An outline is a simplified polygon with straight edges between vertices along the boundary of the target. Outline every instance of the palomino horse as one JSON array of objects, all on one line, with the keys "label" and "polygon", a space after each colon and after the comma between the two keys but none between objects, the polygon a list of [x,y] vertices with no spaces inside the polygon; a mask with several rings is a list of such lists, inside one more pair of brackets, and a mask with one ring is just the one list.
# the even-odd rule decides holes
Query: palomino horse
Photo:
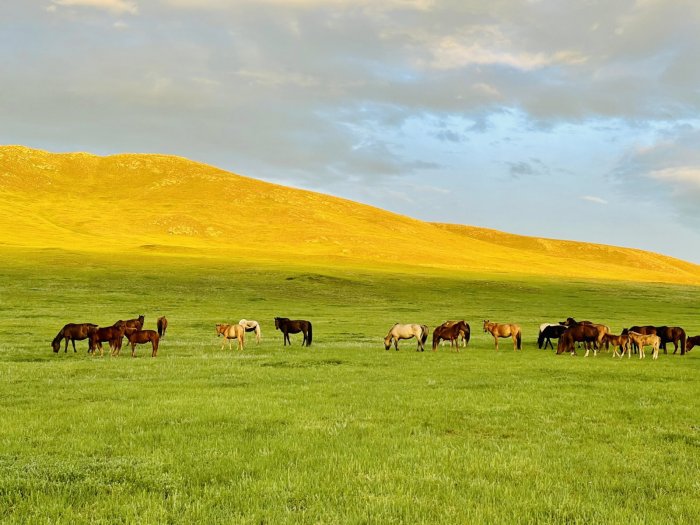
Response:
[{"label": "palomino horse", "polygon": [[100,356],[103,356],[104,351],[102,345],[103,342],[108,342],[110,349],[110,355],[116,355],[121,348],[122,340],[126,331],[126,327],[123,323],[117,326],[101,327],[90,333],[90,351],[95,355],[98,348],[100,351]]},{"label": "palomino horse", "polygon": [[240,325],[244,327],[246,332],[255,332],[256,343],[259,343],[261,338],[261,329],[259,324],[256,320],[251,320],[241,319],[239,322]]},{"label": "palomino horse", "polygon": [[157,330],[159,337],[159,338],[163,338],[165,335],[166,330],[168,326],[168,321],[166,317],[162,316],[157,319]]},{"label": "palomino horse", "polygon": [[129,334],[127,338],[131,346],[131,353],[132,357],[135,357],[135,349],[136,345],[151,342],[152,346],[152,357],[156,357],[158,349],[160,336],[158,332],[151,330],[136,330]]},{"label": "palomino horse", "polygon": [[441,340],[449,340],[453,347],[456,345],[457,352],[459,352],[459,338],[462,337],[465,342],[465,346],[469,342],[470,336],[470,326],[463,320],[458,321],[448,321],[437,327],[433,331],[433,342],[432,347],[433,351],[436,351],[438,345]]},{"label": "palomino horse", "polygon": [[632,331],[628,332],[629,340],[637,345],[639,349],[639,358],[641,359],[645,358],[644,346],[652,346],[652,359],[658,359],[658,355],[661,339],[658,335],[651,335],[653,334],[645,335]]},{"label": "palomino horse", "polygon": [[696,336],[692,336],[687,338],[686,340],[685,351],[686,353],[690,351],[694,346],[700,346],[700,335]]},{"label": "palomino horse", "polygon": [[683,328],[675,326],[658,326],[656,329],[656,335],[660,336],[661,344],[660,348],[664,350],[665,355],[667,352],[666,343],[674,343],[674,354],[676,354],[680,345],[681,351],[681,355],[684,355],[685,351],[686,341],[687,336]]},{"label": "palomino horse", "polygon": [[231,339],[237,339],[239,352],[243,350],[245,342],[245,330],[240,324],[216,324],[217,337],[222,335],[224,338],[221,349],[223,351],[227,339],[229,343],[229,350],[232,350],[231,343]]},{"label": "palomino horse", "polygon": [[275,317],[275,328],[283,332],[284,346],[289,343],[291,347],[291,341],[288,334],[295,334],[301,332],[303,333],[302,347],[303,345],[310,346],[312,342],[312,324],[306,320],[290,320],[289,318]]},{"label": "palomino horse", "polygon": [[[624,355],[626,351],[629,359],[630,355],[630,351],[629,338],[627,334],[617,335],[607,333],[604,334],[602,342],[606,344],[606,348],[608,345],[612,345],[613,351],[613,358],[618,355],[621,359]],[[618,347],[622,351],[620,352],[618,351]]]},{"label": "palomino horse", "polygon": [[389,350],[393,341],[396,350],[399,351],[398,344],[399,339],[408,339],[416,337],[418,345],[417,346],[417,351],[424,351],[424,345],[429,334],[429,329],[427,325],[413,324],[402,324],[396,323],[389,331],[387,335],[384,339],[385,350]]},{"label": "palomino horse", "polygon": [[[597,350],[602,344],[603,336],[610,331],[607,326],[598,324],[588,324],[580,323],[570,327],[560,336],[556,353],[559,354],[569,351],[572,356],[576,355],[574,343],[579,342],[588,344],[593,343],[593,348],[594,356],[597,356]],[[587,347],[585,355],[587,357],[590,351],[590,347]]]},{"label": "palomino horse", "polygon": [[504,324],[492,322],[488,320],[484,320],[483,327],[484,332],[489,332],[494,337],[496,350],[499,350],[498,337],[512,337],[514,347],[514,351],[522,349],[522,335],[520,326],[516,324]]},{"label": "palomino horse", "polygon": [[67,352],[69,340],[71,342],[75,353],[77,351],[75,345],[75,340],[81,340],[88,339],[91,333],[98,328],[98,325],[87,323],[78,324],[70,323],[63,326],[51,343],[53,350],[55,353],[59,352],[61,341],[65,339],[65,347],[64,352]]}]

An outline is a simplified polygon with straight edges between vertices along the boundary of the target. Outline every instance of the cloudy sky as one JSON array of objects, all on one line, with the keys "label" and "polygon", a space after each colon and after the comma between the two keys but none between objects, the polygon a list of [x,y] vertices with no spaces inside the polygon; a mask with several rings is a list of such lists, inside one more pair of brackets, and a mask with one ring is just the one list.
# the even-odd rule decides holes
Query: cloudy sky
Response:
[{"label": "cloudy sky", "polygon": [[158,0],[2,0],[0,6],[0,142],[59,151],[87,151],[95,153],[150,152],[182,155],[248,176],[342,196],[426,220],[472,224],[518,233],[644,248],[700,262],[700,3],[695,0]]}]

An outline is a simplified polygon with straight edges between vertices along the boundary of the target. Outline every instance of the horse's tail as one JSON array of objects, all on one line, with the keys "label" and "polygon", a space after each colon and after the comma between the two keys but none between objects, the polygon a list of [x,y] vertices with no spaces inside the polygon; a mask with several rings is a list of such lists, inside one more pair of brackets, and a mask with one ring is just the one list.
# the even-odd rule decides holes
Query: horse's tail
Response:
[{"label": "horse's tail", "polygon": [[437,350],[438,345],[440,336],[437,330],[436,329],[433,333],[433,337],[432,350],[435,351]]},{"label": "horse's tail", "polygon": [[517,349],[520,350],[522,349],[522,335],[521,331],[518,331],[516,338],[517,342]]},{"label": "horse's tail", "polygon": [[307,347],[311,345],[312,341],[312,325],[310,321],[308,324],[308,332],[307,343]]},{"label": "horse's tail", "polygon": [[681,355],[685,355],[685,348],[686,346],[687,336],[685,331],[682,327],[680,330]]},{"label": "horse's tail", "polygon": [[429,328],[425,325],[421,325],[422,332],[421,339],[422,344],[425,344],[429,334]]},{"label": "horse's tail", "polygon": [[466,325],[466,327],[463,333],[464,333],[464,335],[465,345],[469,343],[470,339],[470,329],[469,325]]}]

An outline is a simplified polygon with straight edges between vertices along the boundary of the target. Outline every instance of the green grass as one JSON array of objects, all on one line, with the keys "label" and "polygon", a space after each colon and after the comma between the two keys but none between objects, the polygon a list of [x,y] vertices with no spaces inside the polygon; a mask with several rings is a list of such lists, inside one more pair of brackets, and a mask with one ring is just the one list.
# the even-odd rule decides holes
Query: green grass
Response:
[{"label": "green grass", "polygon": [[[40,251],[22,256],[3,252],[0,269],[0,518],[4,522],[277,523],[700,523],[700,386],[700,354],[661,355],[659,361],[559,356],[536,349],[537,324],[571,316],[607,322],[615,332],[629,324],[679,324],[693,334],[700,333],[700,320],[696,314],[700,289],[665,285],[511,278],[500,276],[393,275],[373,272],[248,266],[191,260],[104,258]],[[145,313],[147,327],[154,328],[156,316],[167,315],[171,325],[156,360],[141,346],[137,358],[88,358],[85,342],[78,342],[79,354],[51,353],[49,342],[65,322],[111,323]],[[432,327],[448,318],[465,318],[472,326],[473,338],[467,350],[416,353],[414,341],[403,341],[399,352],[384,351],[381,340],[393,322],[421,322]],[[213,324],[247,317],[262,322],[263,343],[250,342],[243,353],[220,351]],[[285,350],[271,320],[277,314],[314,321],[314,346],[301,349],[299,335]],[[524,351],[516,354],[507,340],[496,354],[491,337],[481,332],[481,319],[520,322],[524,331]]]}]

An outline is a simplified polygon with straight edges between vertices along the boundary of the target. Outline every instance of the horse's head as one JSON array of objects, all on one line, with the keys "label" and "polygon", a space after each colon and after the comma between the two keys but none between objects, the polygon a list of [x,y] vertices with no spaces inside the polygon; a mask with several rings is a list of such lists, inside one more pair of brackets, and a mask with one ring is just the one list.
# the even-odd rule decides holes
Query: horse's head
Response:
[{"label": "horse's head", "polygon": [[488,320],[484,320],[483,323],[483,330],[484,332],[488,332],[488,326],[490,323],[490,321]]},{"label": "horse's head", "polygon": [[391,346],[392,338],[389,336],[388,336],[384,338],[384,342],[385,350],[389,350]]},{"label": "horse's head", "polygon": [[54,353],[58,353],[60,349],[60,340],[57,338],[56,338],[52,341],[51,345]]},{"label": "horse's head", "polygon": [[221,335],[223,331],[222,328],[223,325],[221,324],[216,324],[216,329],[217,337]]}]

